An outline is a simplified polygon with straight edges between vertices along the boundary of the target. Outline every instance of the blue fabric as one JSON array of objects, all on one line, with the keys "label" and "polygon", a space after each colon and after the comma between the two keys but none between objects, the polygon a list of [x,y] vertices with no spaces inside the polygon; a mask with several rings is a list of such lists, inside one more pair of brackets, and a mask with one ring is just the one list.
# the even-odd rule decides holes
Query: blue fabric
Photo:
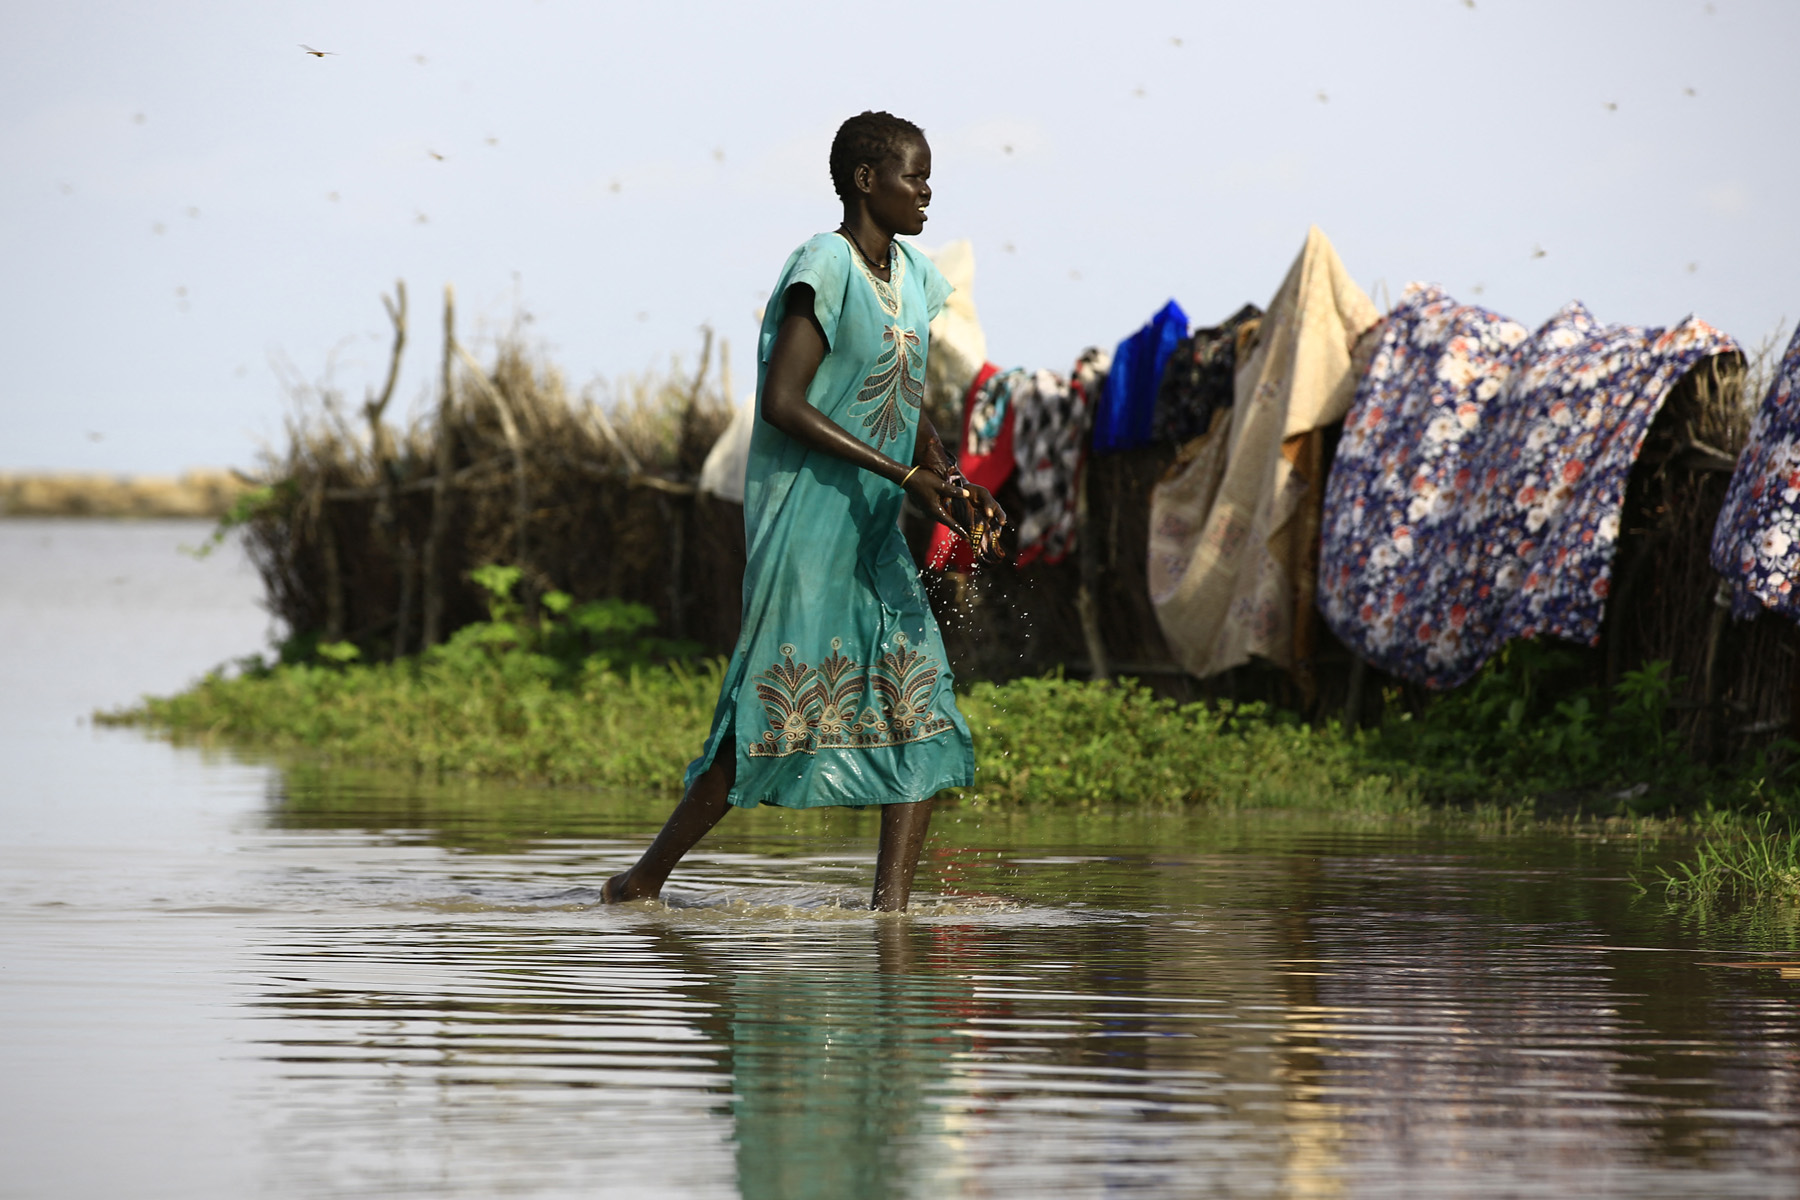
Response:
[{"label": "blue fabric", "polygon": [[745,513],[747,554],[740,639],[729,663],[705,751],[687,769],[690,786],[721,751],[737,756],[731,804],[806,807],[913,802],[973,781],[972,741],[957,708],[941,637],[898,523],[904,496],[901,486],[829,454],[810,450],[763,420],[760,401],[774,340],[795,283],[812,287],[814,312],[830,346],[808,390],[807,401],[854,436],[903,463],[912,458],[924,386],[930,322],[952,289],[928,258],[905,243],[893,242],[888,281],[880,280],[836,233],[816,236],[790,255],[767,308],[760,339],[757,413],[746,470]]},{"label": "blue fabric", "polygon": [[1182,308],[1171,299],[1145,326],[1122,341],[1116,348],[1095,421],[1093,448],[1096,454],[1114,453],[1149,444],[1152,440],[1157,394],[1163,370],[1179,342],[1188,335],[1188,320]]}]

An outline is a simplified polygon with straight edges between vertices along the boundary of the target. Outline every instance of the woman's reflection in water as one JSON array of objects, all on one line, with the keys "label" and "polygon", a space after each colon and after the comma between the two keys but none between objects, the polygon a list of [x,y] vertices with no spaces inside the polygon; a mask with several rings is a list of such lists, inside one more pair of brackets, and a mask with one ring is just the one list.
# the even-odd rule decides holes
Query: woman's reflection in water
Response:
[{"label": "woman's reflection in water", "polygon": [[859,957],[847,943],[818,970],[751,970],[736,974],[731,1035],[739,1190],[744,1200],[836,1200],[903,1195],[918,1191],[923,1171],[943,1169],[942,1115],[932,1101],[954,1055],[967,1047],[963,1029],[973,997],[968,984],[945,972],[944,942],[959,931],[893,917],[873,921],[874,955]]}]

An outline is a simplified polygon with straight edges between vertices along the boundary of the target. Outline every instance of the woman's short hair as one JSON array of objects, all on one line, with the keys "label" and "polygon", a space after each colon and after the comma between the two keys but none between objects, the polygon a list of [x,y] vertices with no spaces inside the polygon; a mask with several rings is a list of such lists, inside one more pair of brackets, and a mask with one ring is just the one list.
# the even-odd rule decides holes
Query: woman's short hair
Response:
[{"label": "woman's short hair", "polygon": [[905,143],[915,138],[923,139],[923,130],[911,122],[886,112],[866,111],[845,121],[835,136],[830,149],[829,164],[832,183],[840,199],[848,201],[855,192],[853,177],[857,166],[864,164],[878,166],[899,155]]}]

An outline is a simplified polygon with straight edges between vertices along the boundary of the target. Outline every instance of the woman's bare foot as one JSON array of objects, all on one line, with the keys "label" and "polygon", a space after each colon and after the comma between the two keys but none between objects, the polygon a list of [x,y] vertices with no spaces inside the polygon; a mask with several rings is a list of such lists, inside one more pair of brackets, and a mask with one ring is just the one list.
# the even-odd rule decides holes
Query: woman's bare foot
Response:
[{"label": "woman's bare foot", "polygon": [[630,870],[620,873],[606,880],[601,887],[601,903],[611,904],[640,899],[655,899],[658,893],[632,887],[630,876],[634,873]]},{"label": "woman's bare foot", "polygon": [[643,855],[633,867],[608,879],[601,887],[602,902],[609,903],[659,898],[663,884],[684,855],[715,826],[729,808],[729,792],[735,777],[735,759],[728,753],[718,757],[685,794]]}]

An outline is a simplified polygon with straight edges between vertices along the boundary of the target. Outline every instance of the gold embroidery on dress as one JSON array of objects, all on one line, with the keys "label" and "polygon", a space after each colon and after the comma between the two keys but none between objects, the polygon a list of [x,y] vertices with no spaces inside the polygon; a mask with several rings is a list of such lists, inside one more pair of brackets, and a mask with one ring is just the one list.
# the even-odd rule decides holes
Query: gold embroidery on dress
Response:
[{"label": "gold embroidery on dress", "polygon": [[863,426],[871,432],[874,446],[878,449],[888,441],[905,435],[908,415],[901,410],[902,401],[915,411],[921,407],[923,398],[922,361],[918,375],[914,373],[915,361],[921,358],[918,350],[921,340],[917,332],[895,325],[887,325],[883,334],[883,349],[849,409],[850,416],[864,416]]},{"label": "gold embroidery on dress", "polygon": [[785,643],[778,649],[783,659],[757,674],[754,687],[769,719],[769,728],[744,751],[750,757],[783,757],[796,753],[815,754],[820,748],[857,750],[897,746],[933,737],[955,728],[952,721],[931,709],[942,673],[939,661],[911,648],[903,632],[894,634],[895,648],[880,654],[874,666],[865,668],[842,654],[842,638],[831,639],[831,654],[816,666],[795,661],[796,647]]},{"label": "gold embroidery on dress", "polygon": [[896,242],[890,241],[888,266],[891,280],[882,281],[864,260],[859,249],[852,245],[852,260],[870,284],[880,304],[890,317],[899,317],[902,299],[901,292],[905,272],[906,258]]}]

